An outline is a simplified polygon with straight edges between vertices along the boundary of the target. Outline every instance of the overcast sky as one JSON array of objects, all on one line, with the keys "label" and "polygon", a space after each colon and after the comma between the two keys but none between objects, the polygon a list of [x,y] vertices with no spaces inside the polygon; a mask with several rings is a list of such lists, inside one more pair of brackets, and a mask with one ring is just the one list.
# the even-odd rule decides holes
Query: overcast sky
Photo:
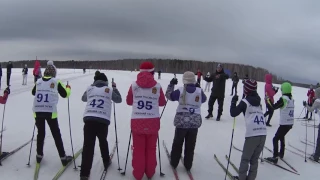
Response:
[{"label": "overcast sky", "polygon": [[319,81],[320,73],[320,0],[266,0],[262,1],[252,0],[140,0],[58,0],[51,1],[39,0],[0,0],[0,61],[28,59],[33,59],[37,56],[42,59],[64,60],[68,59],[83,60],[97,60],[106,59],[164,57],[190,59],[206,61],[234,62],[262,67],[285,78],[298,81],[305,80],[315,82]]}]

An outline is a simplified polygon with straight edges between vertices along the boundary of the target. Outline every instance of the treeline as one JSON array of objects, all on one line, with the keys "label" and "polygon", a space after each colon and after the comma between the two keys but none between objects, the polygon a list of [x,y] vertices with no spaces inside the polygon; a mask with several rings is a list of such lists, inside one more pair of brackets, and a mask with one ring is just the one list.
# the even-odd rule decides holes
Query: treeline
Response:
[{"label": "treeline", "polygon": [[[134,71],[135,69],[139,70],[139,66],[141,62],[146,61],[141,59],[124,59],[120,60],[96,60],[76,61],[72,60],[62,61],[53,61],[57,68],[84,69],[82,68],[90,69],[123,70]],[[147,59],[155,64],[155,71],[160,70],[165,73],[182,73],[186,71],[191,71],[196,72],[199,68],[204,75],[208,72],[214,72],[219,62],[206,62],[189,60],[169,59]],[[247,73],[250,78],[256,79],[255,80],[264,82],[264,78],[265,74],[269,73],[268,70],[262,68],[239,64],[229,63],[220,63],[223,65],[224,69],[228,70],[232,73],[237,72],[239,77],[243,78]],[[14,61],[13,63],[15,68],[22,67],[26,64],[30,67],[33,67],[35,60],[23,60],[21,61]],[[281,83],[285,80],[273,74],[273,83]],[[302,87],[309,87],[309,85],[307,84],[296,83],[290,82],[294,85]],[[48,60],[39,60],[42,67],[45,67]],[[6,65],[6,62],[1,64]]]}]

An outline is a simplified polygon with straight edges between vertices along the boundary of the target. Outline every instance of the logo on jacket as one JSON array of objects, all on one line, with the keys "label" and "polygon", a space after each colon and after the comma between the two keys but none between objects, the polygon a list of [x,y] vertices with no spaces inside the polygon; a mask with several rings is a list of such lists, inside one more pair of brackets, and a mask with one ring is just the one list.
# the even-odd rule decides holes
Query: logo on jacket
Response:
[{"label": "logo on jacket", "polygon": [[107,93],[109,93],[110,89],[108,88],[106,88],[105,91]]},{"label": "logo on jacket", "polygon": [[55,86],[54,82],[53,84],[52,82],[50,85],[50,89],[51,87],[53,89]]},{"label": "logo on jacket", "polygon": [[157,88],[155,87],[152,88],[152,93],[155,94],[157,93]]},{"label": "logo on jacket", "polygon": [[199,102],[200,97],[198,95],[197,97],[196,95],[195,102]]}]

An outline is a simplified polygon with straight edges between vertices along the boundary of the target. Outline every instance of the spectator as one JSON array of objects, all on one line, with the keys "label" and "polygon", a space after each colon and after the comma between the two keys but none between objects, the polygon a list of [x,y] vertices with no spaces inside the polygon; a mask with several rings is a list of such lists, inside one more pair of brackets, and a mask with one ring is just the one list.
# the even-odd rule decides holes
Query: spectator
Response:
[{"label": "spectator", "polygon": [[278,92],[278,88],[273,86],[272,83],[272,75],[270,74],[266,74],[265,77],[265,83],[266,81],[265,88],[265,96],[266,100],[269,99],[271,103],[267,103],[269,102],[265,101],[267,110],[264,115],[264,117],[268,116],[268,121],[267,119],[266,126],[267,126],[271,127],[270,122],[274,112],[274,108],[269,104],[274,104],[274,95]]},{"label": "spectator", "polygon": [[2,73],[2,68],[0,63],[0,88],[1,90],[1,85]]},{"label": "spectator", "polygon": [[239,80],[239,76],[238,78],[237,72],[234,72],[234,74],[232,78],[233,83],[232,88],[231,96],[233,96],[233,91],[235,88],[235,95],[237,95],[237,87]]},{"label": "spectator", "polygon": [[27,64],[25,64],[25,66],[22,71],[23,79],[22,85],[27,85],[27,77],[28,71]]},{"label": "spectator", "polygon": [[[315,98],[315,93],[313,87],[313,85],[310,85],[310,89],[309,89],[307,94],[308,98],[308,106],[312,107],[314,98]],[[312,120],[312,111],[310,111],[311,116],[310,117],[309,119],[308,117],[309,111],[307,111],[306,116],[305,115],[304,119]]]},{"label": "spectator", "polygon": [[[245,81],[249,79],[248,74],[246,74],[242,81],[243,85],[245,82]],[[245,94],[243,90],[243,94],[242,99],[244,99],[245,98]]]},{"label": "spectator", "polygon": [[200,82],[201,82],[201,78],[203,74],[201,72],[199,68],[197,72],[198,73],[194,73],[197,75],[197,82],[200,86],[201,85]]},{"label": "spectator", "polygon": [[9,61],[7,65],[7,86],[10,86],[10,82],[11,74],[13,66],[11,61]]},{"label": "spectator", "polygon": [[[211,83],[212,82],[206,82],[206,84],[204,92],[208,91],[209,92],[210,91]],[[208,72],[206,76],[205,77],[205,78],[209,78],[210,76],[210,72]]]},{"label": "spectator", "polygon": [[158,79],[161,79],[161,72],[163,71],[159,70],[158,73]]}]

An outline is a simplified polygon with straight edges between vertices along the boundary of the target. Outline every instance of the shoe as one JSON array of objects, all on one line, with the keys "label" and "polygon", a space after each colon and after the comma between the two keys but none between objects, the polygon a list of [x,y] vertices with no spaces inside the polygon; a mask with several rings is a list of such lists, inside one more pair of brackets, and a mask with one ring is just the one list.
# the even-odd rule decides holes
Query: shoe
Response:
[{"label": "shoe", "polygon": [[65,157],[61,157],[61,161],[63,165],[64,166],[65,166],[74,159],[73,158],[72,156],[63,156]]},{"label": "shoe", "polygon": [[306,115],[303,119],[308,119]]},{"label": "shoe", "polygon": [[83,176],[82,177],[81,175],[80,180],[89,180],[89,177]]},{"label": "shoe", "polygon": [[233,180],[239,180],[239,177],[237,176],[233,176]]},{"label": "shoe", "polygon": [[9,154],[9,152],[2,152],[0,156],[0,160]]},{"label": "shoe", "polygon": [[213,115],[209,113],[205,118],[205,119],[209,119],[213,117]]},{"label": "shoe", "polygon": [[271,162],[275,164],[277,164],[278,161],[278,157],[269,157],[264,159],[266,159],[266,160]]},{"label": "shoe", "polygon": [[272,127],[272,124],[271,126],[268,122],[266,125],[266,126],[271,127]]},{"label": "shoe", "polygon": [[314,154],[312,154],[309,158],[310,160],[320,163],[319,158],[316,159],[314,156]]},{"label": "shoe", "polygon": [[284,158],[284,154],[280,153],[279,154],[279,158],[282,159]]},{"label": "shoe", "polygon": [[307,119],[309,120],[308,121],[312,120],[312,117],[311,117]]},{"label": "shoe", "polygon": [[218,115],[216,119],[216,121],[220,121],[220,119],[221,115]]},{"label": "shoe", "polygon": [[105,170],[107,170],[110,165],[112,164],[112,161],[110,160],[106,161],[103,162]]},{"label": "shoe", "polygon": [[37,153],[36,158],[37,163],[40,163],[42,161],[43,157],[43,155],[38,155]]}]

